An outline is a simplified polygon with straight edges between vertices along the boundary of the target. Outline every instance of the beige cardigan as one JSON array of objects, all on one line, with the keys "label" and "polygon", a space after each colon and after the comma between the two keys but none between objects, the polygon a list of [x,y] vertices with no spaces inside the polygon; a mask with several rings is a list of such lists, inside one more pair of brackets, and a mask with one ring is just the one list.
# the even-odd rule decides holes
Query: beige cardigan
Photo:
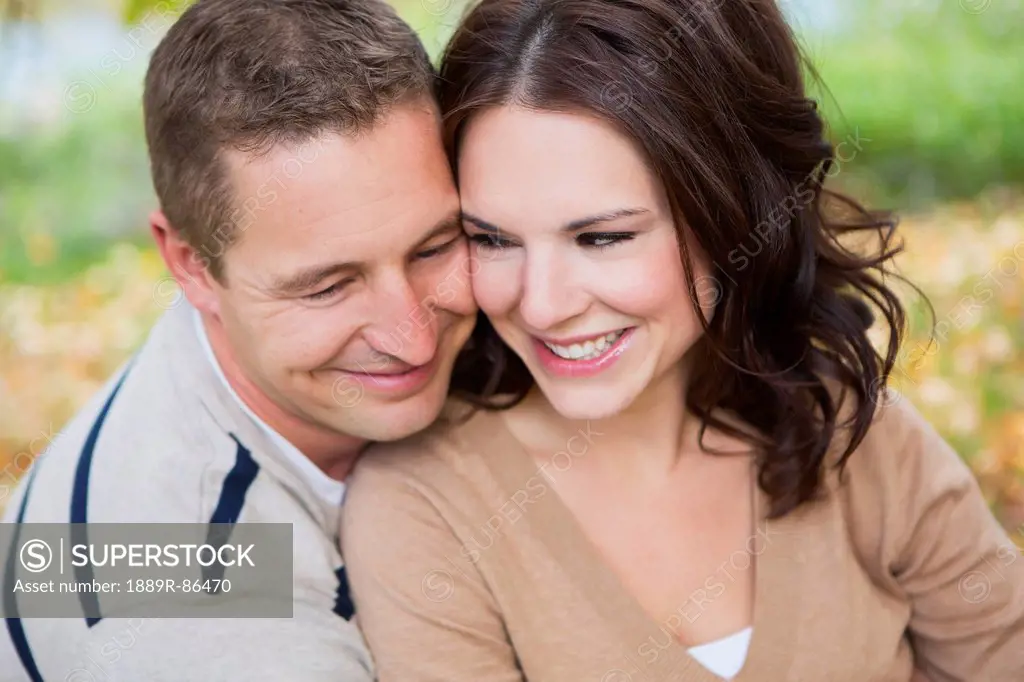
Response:
[{"label": "beige cardigan", "polygon": [[[379,682],[721,682],[691,657],[672,631],[681,621],[653,622],[605,565],[537,466],[505,427],[501,414],[481,412],[461,427],[439,425],[415,439],[370,450],[350,480],[342,526],[343,547],[360,624],[377,663]],[[968,467],[904,398],[881,413],[850,461],[842,485],[833,473],[826,476],[826,497],[779,520],[764,520],[767,499],[759,490],[757,534],[735,560],[736,567],[753,562],[756,569],[755,617],[749,653],[736,682],[909,682],[916,664],[933,682],[1024,682],[1024,558],[990,513]],[[693,618],[693,603],[678,612],[678,618]]]}]

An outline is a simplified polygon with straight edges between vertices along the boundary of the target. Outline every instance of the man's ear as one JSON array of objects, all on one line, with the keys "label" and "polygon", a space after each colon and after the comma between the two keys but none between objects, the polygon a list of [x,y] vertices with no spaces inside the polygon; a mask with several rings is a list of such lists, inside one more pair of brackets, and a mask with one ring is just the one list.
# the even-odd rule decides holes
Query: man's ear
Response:
[{"label": "man's ear", "polygon": [[219,316],[219,304],[218,285],[211,274],[209,267],[210,260],[208,256],[203,256],[190,245],[170,223],[165,214],[160,210],[154,210],[149,218],[151,232],[167,268],[183,294],[195,308],[214,316]]}]

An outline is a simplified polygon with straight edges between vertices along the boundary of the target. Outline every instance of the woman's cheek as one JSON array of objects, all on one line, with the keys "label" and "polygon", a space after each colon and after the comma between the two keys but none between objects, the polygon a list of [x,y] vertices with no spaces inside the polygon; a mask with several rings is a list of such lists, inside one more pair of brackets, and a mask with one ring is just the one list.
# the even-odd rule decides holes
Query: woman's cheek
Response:
[{"label": "woman's cheek", "polygon": [[610,307],[628,315],[639,317],[657,317],[666,308],[672,307],[677,301],[685,295],[685,285],[669,264],[659,263],[657,258],[623,261],[589,276],[596,285],[592,290],[601,301]]}]

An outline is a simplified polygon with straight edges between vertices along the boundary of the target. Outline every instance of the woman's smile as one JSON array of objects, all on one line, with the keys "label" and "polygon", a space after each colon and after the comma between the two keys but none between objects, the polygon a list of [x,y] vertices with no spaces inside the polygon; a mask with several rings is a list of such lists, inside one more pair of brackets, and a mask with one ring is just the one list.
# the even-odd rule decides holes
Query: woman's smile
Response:
[{"label": "woman's smile", "polygon": [[598,335],[592,335],[554,341],[533,337],[533,346],[537,357],[545,371],[555,376],[576,378],[592,376],[611,367],[629,349],[635,326]]}]

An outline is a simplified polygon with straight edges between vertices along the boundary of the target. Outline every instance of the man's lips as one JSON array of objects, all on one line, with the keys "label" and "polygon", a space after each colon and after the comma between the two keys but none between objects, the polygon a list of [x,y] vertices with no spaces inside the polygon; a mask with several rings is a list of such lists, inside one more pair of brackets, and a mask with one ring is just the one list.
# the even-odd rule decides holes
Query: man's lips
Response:
[{"label": "man's lips", "polygon": [[363,367],[355,370],[347,369],[336,370],[346,375],[356,382],[364,389],[377,393],[389,394],[392,398],[404,396],[409,396],[417,392],[430,382],[435,373],[438,362],[438,356],[436,355],[429,363],[418,366],[414,366],[403,364],[397,367],[393,364],[387,367],[373,368]]},{"label": "man's lips", "polygon": [[395,377],[400,376],[429,367],[433,363],[428,363],[424,365],[416,366],[409,365],[402,368],[396,368],[392,366],[378,369],[371,368],[349,369],[342,369],[341,371],[360,376],[373,377]]}]

